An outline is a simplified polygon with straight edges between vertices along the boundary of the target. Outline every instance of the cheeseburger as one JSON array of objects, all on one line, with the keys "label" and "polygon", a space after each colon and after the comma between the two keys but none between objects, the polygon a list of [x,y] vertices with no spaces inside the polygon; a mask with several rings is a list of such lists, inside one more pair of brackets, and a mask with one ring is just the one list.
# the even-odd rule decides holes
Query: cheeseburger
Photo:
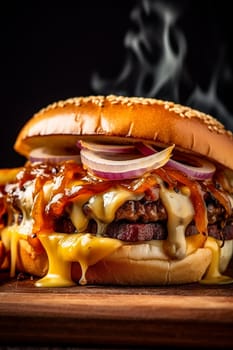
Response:
[{"label": "cheeseburger", "polygon": [[178,104],[149,98],[127,97],[109,95],[72,98],[54,103],[36,113],[24,126],[18,135],[14,147],[17,152],[25,157],[25,165],[15,169],[1,169],[0,174],[0,219],[1,229],[0,258],[1,269],[8,269],[11,278],[20,272],[36,276],[35,285],[39,287],[59,287],[80,284],[146,285],[179,284],[197,282],[215,284],[232,283],[233,279],[226,272],[233,254],[233,136],[222,124],[211,116]]}]

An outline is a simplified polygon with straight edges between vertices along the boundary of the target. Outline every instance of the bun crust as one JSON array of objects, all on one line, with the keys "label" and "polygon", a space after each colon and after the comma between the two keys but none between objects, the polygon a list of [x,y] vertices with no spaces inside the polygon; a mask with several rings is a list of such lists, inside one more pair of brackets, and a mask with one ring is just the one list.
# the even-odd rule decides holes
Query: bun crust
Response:
[{"label": "bun crust", "polygon": [[[211,261],[212,252],[208,249],[200,248],[192,254],[181,260],[171,260],[173,261],[155,259],[145,260],[142,259],[138,260],[130,259],[126,256],[120,259],[106,259],[101,261],[94,265],[89,267],[86,276],[87,284],[102,284],[125,285],[164,285],[190,283],[200,281],[207,269]],[[75,263],[73,265],[72,276],[75,281],[79,281],[81,274],[79,264]]]},{"label": "bun crust", "polygon": [[156,144],[169,145],[173,144],[182,149],[200,154],[209,158],[233,170],[233,137],[231,132],[226,130],[222,124],[211,116],[185,106],[169,102],[149,98],[127,97],[108,95],[110,96],[94,96],[73,98],[52,104],[35,114],[24,126],[17,137],[14,147],[17,152],[27,157],[32,149],[50,144],[50,148],[61,148],[68,147],[74,148],[78,139],[89,139],[95,141],[101,136],[101,141],[121,143],[140,141],[144,141]]},{"label": "bun crust", "polygon": [[[142,257],[143,250],[148,251],[147,247],[149,244],[144,244],[145,248],[142,249],[141,245],[133,246],[131,254],[129,254],[130,246],[121,246],[120,257],[116,254],[102,260],[96,264],[89,267],[86,273],[86,279],[88,284],[140,285],[178,284],[196,282],[202,278],[211,262],[212,252],[207,248],[199,248],[192,254],[181,260],[172,261],[149,257],[146,256]],[[37,255],[33,248],[26,240],[20,240],[17,266],[17,270],[41,277],[45,275],[48,269],[48,262],[46,254]],[[82,275],[79,263],[75,262],[72,265],[72,279],[78,283]]]}]

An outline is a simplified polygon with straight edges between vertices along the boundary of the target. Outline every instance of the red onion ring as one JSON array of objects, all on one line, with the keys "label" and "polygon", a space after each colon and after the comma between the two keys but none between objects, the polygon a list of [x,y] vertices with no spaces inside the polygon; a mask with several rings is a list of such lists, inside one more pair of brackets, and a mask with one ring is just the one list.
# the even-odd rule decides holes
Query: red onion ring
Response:
[{"label": "red onion ring", "polygon": [[103,153],[94,152],[84,148],[80,152],[82,164],[89,169],[93,173],[97,176],[105,179],[114,180],[120,180],[125,179],[136,178],[141,176],[145,173],[151,170],[161,167],[167,163],[171,155],[174,145],[173,145],[157,153],[149,156],[143,157],[131,158],[124,160],[120,160],[110,159]]},{"label": "red onion ring", "polygon": [[204,180],[209,179],[212,177],[216,170],[216,168],[214,164],[204,159],[197,158],[193,157],[193,160],[195,160],[201,165],[196,167],[190,165],[184,164],[171,159],[167,164],[169,166],[175,169],[183,172],[187,175],[194,179],[200,180]]},{"label": "red onion ring", "polygon": [[101,144],[92,142],[88,142],[79,140],[77,143],[77,147],[80,149],[85,149],[83,148],[90,150],[94,152],[109,153],[121,153],[119,154],[126,153],[131,153],[135,150],[135,146],[131,145],[126,145],[128,144],[123,145],[107,144]]},{"label": "red onion ring", "polygon": [[59,154],[61,153],[55,154],[51,153],[51,151],[45,148],[39,148],[35,149],[30,152],[29,159],[32,163],[37,162],[46,162],[57,163],[69,160],[73,160],[80,164],[81,163],[81,159],[79,154]]},{"label": "red onion ring", "polygon": [[[169,159],[174,145],[159,152],[150,144],[140,142],[133,145],[120,145],[100,144],[92,142],[78,141],[76,146],[81,149],[80,154],[63,154],[63,152],[54,154],[46,148],[39,148],[31,151],[29,158],[30,162],[50,162],[57,163],[68,160],[73,160],[79,163],[83,163],[88,168],[97,176],[108,179],[126,179],[139,177],[146,172],[166,165],[182,172],[193,179],[202,180],[208,179],[212,177],[216,169],[215,165],[205,159],[190,155],[190,161],[194,162],[197,166],[182,163],[172,159]],[[141,153],[137,155],[136,151]],[[140,157],[141,154],[145,157]]]},{"label": "red onion ring", "polygon": [[[170,167],[180,171],[184,173],[190,177],[194,179],[201,180],[210,179],[213,175],[216,169],[215,165],[209,161],[205,159],[197,157],[198,156],[189,155],[190,161],[191,161],[199,165],[200,166],[194,166],[187,164],[182,163],[172,159],[169,159],[169,160],[166,165]],[[137,149],[143,154],[146,155],[150,155],[157,152],[151,145],[142,143],[140,143],[136,145]]]}]

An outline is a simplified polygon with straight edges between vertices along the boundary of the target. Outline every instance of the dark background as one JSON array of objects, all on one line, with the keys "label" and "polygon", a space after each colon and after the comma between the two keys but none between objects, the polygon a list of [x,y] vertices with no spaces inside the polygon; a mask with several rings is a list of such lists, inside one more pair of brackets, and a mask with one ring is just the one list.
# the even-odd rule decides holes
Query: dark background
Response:
[{"label": "dark background", "polygon": [[[135,23],[132,13],[136,8],[141,10],[141,28],[150,25],[150,38],[156,38],[150,49],[142,43],[141,50],[149,62],[155,63],[161,51],[160,36],[161,20],[155,12],[147,10],[155,4],[160,2],[155,0],[141,1],[132,0],[112,1],[91,1],[63,2],[52,7],[49,2],[19,2],[13,5],[10,0],[0,12],[0,35],[1,55],[0,64],[1,104],[0,159],[1,167],[12,167],[20,165],[25,160],[14,152],[13,145],[18,132],[25,122],[38,110],[55,101],[75,96],[102,93],[119,93],[134,95],[139,91],[135,89],[139,72],[138,59],[125,44],[126,33],[130,31],[135,35],[139,35],[139,22]],[[185,37],[187,50],[179,81],[179,95],[174,95],[170,89],[158,91],[154,97],[174,99],[178,102],[195,106],[212,113],[232,129],[233,99],[233,71],[232,38],[231,33],[233,25],[231,1],[226,0],[216,1],[190,1],[159,1],[165,6],[171,6],[180,14],[176,25]],[[215,80],[214,100],[206,106],[206,97],[196,104],[188,98],[197,85],[205,92],[211,84]],[[124,81],[118,84],[117,79],[128,61],[132,66],[131,72]],[[150,76],[145,82],[141,95],[146,96],[151,94]],[[93,77],[97,72],[103,84],[94,88]],[[171,30],[170,37],[174,52],[178,49]]]}]

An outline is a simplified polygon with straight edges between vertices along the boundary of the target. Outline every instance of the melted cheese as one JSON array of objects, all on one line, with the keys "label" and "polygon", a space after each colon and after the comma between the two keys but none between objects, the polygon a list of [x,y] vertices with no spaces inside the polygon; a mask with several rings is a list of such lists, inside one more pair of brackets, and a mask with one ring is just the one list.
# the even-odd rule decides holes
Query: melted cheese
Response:
[{"label": "melted cheese", "polygon": [[[1,232],[1,238],[6,249],[10,251],[11,253],[10,276],[14,277],[15,273],[16,265],[18,250],[18,243],[19,239],[27,239],[27,235],[31,234],[33,225],[33,219],[31,216],[31,212],[33,204],[33,193],[35,181],[27,181],[24,186],[24,191],[19,191],[19,198],[18,202],[23,215],[22,221],[20,225],[15,224],[11,226],[4,228]],[[14,219],[17,221],[17,218]],[[17,215],[19,214],[14,214]]]},{"label": "melted cheese", "polygon": [[142,261],[159,259],[157,260],[169,260],[169,257],[165,252],[163,248],[164,241],[162,240],[150,240],[152,241],[148,241],[137,243],[124,242],[124,250],[120,249],[117,250],[112,253],[108,258],[108,260],[124,259],[126,258],[132,260],[137,260]]},{"label": "melted cheese", "polygon": [[80,232],[84,232],[87,227],[89,222],[89,218],[85,215],[82,209],[84,204],[87,202],[88,198],[85,197],[87,196],[85,196],[74,203],[73,203],[72,207],[70,211],[70,218],[73,224],[79,233]]},{"label": "melted cheese", "polygon": [[[96,221],[97,225],[97,235],[103,234],[108,223],[113,221],[117,210],[122,204],[128,200],[136,200],[140,199],[143,195],[136,195],[129,191],[123,189],[117,188],[112,188],[107,192],[98,194],[91,197],[83,195],[79,200],[75,202],[70,210],[70,217],[73,224],[76,228],[78,232],[84,232],[88,225],[90,219],[92,218]],[[82,208],[85,203],[90,210],[89,217],[85,215]]]},{"label": "melted cheese", "polygon": [[46,250],[49,261],[49,269],[47,275],[35,283],[37,287],[61,287],[75,285],[71,278],[71,262],[79,262],[82,270],[82,275],[79,284],[86,284],[85,274],[89,266],[93,265],[118,249],[123,244],[118,240],[109,238],[97,237],[90,234],[56,234],[48,235],[47,233],[38,235],[40,240]]},{"label": "melted cheese", "polygon": [[189,197],[189,190],[186,195],[185,191],[177,193],[167,189],[161,184],[160,196],[165,207],[167,212],[168,218],[167,228],[168,230],[168,237],[166,241],[164,241],[164,248],[167,253],[170,257],[174,258],[183,259],[186,255],[186,243],[185,232],[186,228],[193,218],[194,214],[194,210],[191,201]]},{"label": "melted cheese", "polygon": [[[127,244],[115,239],[94,236],[88,233],[84,234],[64,234],[60,233],[48,234],[45,233],[38,236],[47,253],[49,262],[49,270],[45,277],[36,282],[36,287],[62,287],[75,285],[71,277],[71,263],[76,261],[81,265],[82,275],[79,284],[86,284],[85,275],[88,267],[105,258],[114,259],[121,257],[121,250],[118,250],[122,245],[129,246],[129,258],[132,258],[133,250],[133,246],[137,247],[137,244]],[[232,283],[233,279],[222,274],[232,257],[233,253],[233,241],[225,241],[224,247],[220,248],[221,242],[214,239],[209,236],[205,244],[205,248],[209,248],[212,252],[213,258],[207,273],[204,279],[200,283],[213,284]],[[4,246],[11,251],[11,277],[15,276],[15,269],[18,251],[18,243],[19,239],[26,239],[27,235],[21,234],[17,225],[1,230],[1,236]],[[144,244],[140,244],[141,251],[142,256],[140,256],[140,250],[136,253],[141,260],[143,255],[145,259],[155,259],[170,260],[169,256],[164,252],[163,247],[164,241],[150,241]],[[198,234],[187,238],[187,252],[191,252],[199,247],[199,243],[197,239]]]},{"label": "melted cheese", "polygon": [[6,169],[0,169],[0,185],[4,185],[11,182],[15,181],[17,177],[17,175],[22,168],[8,168]]},{"label": "melted cheese", "polygon": [[[219,242],[213,238],[212,237],[208,237],[205,244],[205,248],[207,248],[211,250],[212,254],[212,258],[211,263],[206,274],[202,280],[200,282],[203,284],[226,284],[233,283],[233,278],[221,274],[221,271],[224,264],[225,266],[225,260],[229,261],[232,256],[232,250],[227,246],[222,253],[220,252],[224,249],[220,247],[221,242]],[[226,241],[225,244],[229,244]]]},{"label": "melted cheese", "polygon": [[114,220],[117,209],[127,201],[130,200],[139,200],[143,195],[136,195],[129,191],[123,189],[117,188],[113,188],[107,192],[95,195],[90,198],[87,205],[90,209],[92,214],[91,213],[92,218],[96,220],[98,226],[97,230],[97,234],[104,233],[104,228],[105,230],[106,225]]},{"label": "melted cheese", "polygon": [[138,199],[138,196],[133,195],[132,192],[126,191],[128,190],[119,189],[115,188],[117,189],[112,189],[112,190],[105,193],[96,195],[90,198],[89,203],[88,201],[88,206],[92,211],[94,215],[94,217],[106,223],[111,223],[114,219],[116,210],[126,201],[132,199]]},{"label": "melted cheese", "polygon": [[200,248],[204,247],[204,245],[206,241],[206,236],[201,233],[197,234],[196,234],[186,237],[186,243],[187,247],[186,251],[186,255],[189,255],[196,251],[199,247]]},{"label": "melted cheese", "polygon": [[66,287],[70,286],[75,285],[71,278],[71,262],[62,260],[59,255],[57,249],[60,240],[65,237],[65,234],[54,234],[48,235],[48,234],[44,236],[40,235],[39,237],[42,244],[46,251],[48,258],[49,263],[49,267],[48,272],[45,276],[34,284],[38,287]]},{"label": "melted cheese", "polygon": [[[226,242],[225,240],[223,247],[220,248],[220,253],[219,270],[221,273],[225,271],[227,268],[233,255],[233,240],[227,240]],[[223,242],[219,242],[220,246],[222,243]]]},{"label": "melted cheese", "polygon": [[24,190],[19,192],[19,197],[18,204],[21,210],[23,215],[21,224],[18,227],[19,232],[24,235],[28,234],[31,234],[32,230],[33,223],[33,219],[31,215],[32,210],[33,206],[33,193],[35,184],[35,180],[31,181],[27,181],[24,185]]},{"label": "melted cheese", "polygon": [[[90,218],[95,219],[98,225],[98,236],[94,236],[88,233],[84,234],[77,233],[73,234],[58,233],[50,234],[40,234],[39,238],[47,253],[49,262],[49,269],[47,275],[37,282],[36,285],[41,287],[60,286],[67,286],[74,285],[71,276],[71,263],[76,261],[81,265],[82,275],[80,281],[81,285],[86,283],[85,275],[88,267],[92,265],[106,257],[112,258],[117,257],[119,247],[124,243],[115,239],[101,237],[107,224],[114,220],[115,214],[118,208],[127,200],[139,200],[143,195],[136,195],[129,191],[118,188],[112,188],[104,193],[91,196],[82,196],[74,203],[70,210],[70,217],[78,232],[86,231]],[[190,198],[190,191],[184,187],[181,192],[177,193],[166,189],[161,182],[160,196],[168,215],[168,237],[166,241],[154,241],[148,242],[148,257],[167,260],[171,259],[181,259],[195,251],[198,247],[203,247],[203,235],[200,234],[185,238],[185,231],[188,224],[192,221],[194,214],[194,210]],[[11,253],[11,276],[14,276],[17,258],[18,246],[18,242],[20,238],[26,239],[28,234],[32,232],[33,219],[31,217],[31,209],[33,205],[33,201],[34,181],[27,181],[24,191],[20,192],[21,209],[23,214],[23,219],[20,225],[14,225],[2,230],[1,235],[3,243]],[[206,247],[212,251],[213,258],[203,283],[229,283],[233,281],[231,278],[222,275],[232,257],[233,241],[225,242],[223,248],[220,248],[220,243],[212,238],[208,238],[205,244]],[[44,197],[48,202],[52,196],[54,184],[49,180],[43,188],[44,192]],[[91,212],[90,217],[85,216],[82,209],[86,202]]]},{"label": "melted cheese", "polygon": [[19,239],[26,239],[27,235],[20,233],[19,226],[17,225],[16,225],[4,228],[1,232],[1,239],[4,245],[8,251],[10,251],[11,260],[10,267],[10,276],[13,277],[15,276],[16,263],[18,254],[18,243]]},{"label": "melted cheese", "polygon": [[[86,284],[85,274],[89,266],[93,265],[104,258],[112,259],[121,258],[121,250],[118,250],[124,243],[116,239],[99,237],[88,234],[57,234],[49,235],[40,233],[39,237],[46,250],[49,260],[49,269],[47,275],[35,283],[37,287],[61,287],[75,285],[71,278],[71,263],[76,261],[81,265],[82,274],[79,283]],[[219,242],[209,236],[204,247],[211,249],[213,257],[211,264],[205,277],[201,282],[208,284],[219,284],[232,283],[233,279],[220,273],[229,262],[232,257],[232,241],[227,241],[225,248],[220,248]],[[151,241],[144,244],[139,244],[143,255],[141,256],[137,246],[137,256],[139,260],[143,259],[156,259],[169,260],[170,258],[163,251],[163,241]],[[195,245],[199,246],[194,236],[187,240],[187,247],[190,252]],[[128,254],[128,258],[132,259],[134,255],[133,247],[138,245],[125,244],[125,248],[129,247]],[[124,250],[124,258],[126,254]],[[147,254],[144,253],[146,249]]]}]

